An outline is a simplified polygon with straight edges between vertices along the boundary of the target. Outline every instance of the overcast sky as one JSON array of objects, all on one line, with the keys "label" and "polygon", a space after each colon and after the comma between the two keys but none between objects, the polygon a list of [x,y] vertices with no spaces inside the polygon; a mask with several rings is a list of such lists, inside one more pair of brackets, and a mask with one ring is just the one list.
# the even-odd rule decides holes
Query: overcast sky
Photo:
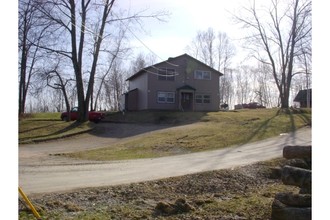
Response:
[{"label": "overcast sky", "polygon": [[[141,32],[136,34],[138,38],[163,60],[165,60],[169,57],[172,57],[180,55],[186,52],[185,47],[190,44],[190,43],[195,36],[198,30],[206,30],[211,26],[216,32],[220,31],[225,32],[234,40],[242,36],[239,27],[233,23],[231,13],[240,8],[244,4],[250,3],[248,0],[205,0],[201,1],[193,0],[134,0],[117,1],[117,5],[122,8],[129,8],[133,12],[139,11],[147,9],[146,14],[162,10],[167,11],[171,14],[167,19],[167,22],[160,22],[153,19],[148,19],[144,21],[145,26],[144,27],[148,34],[143,33]],[[137,40],[132,40],[133,45],[139,47],[138,51],[150,52],[145,46]]]}]

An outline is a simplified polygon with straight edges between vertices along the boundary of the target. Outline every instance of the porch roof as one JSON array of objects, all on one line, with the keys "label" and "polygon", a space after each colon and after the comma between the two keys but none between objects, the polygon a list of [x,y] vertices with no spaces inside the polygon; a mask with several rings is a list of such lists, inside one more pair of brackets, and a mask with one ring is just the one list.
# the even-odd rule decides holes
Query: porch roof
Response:
[{"label": "porch roof", "polygon": [[186,85],[182,86],[176,89],[179,90],[191,90],[196,91],[196,89],[189,85]]}]

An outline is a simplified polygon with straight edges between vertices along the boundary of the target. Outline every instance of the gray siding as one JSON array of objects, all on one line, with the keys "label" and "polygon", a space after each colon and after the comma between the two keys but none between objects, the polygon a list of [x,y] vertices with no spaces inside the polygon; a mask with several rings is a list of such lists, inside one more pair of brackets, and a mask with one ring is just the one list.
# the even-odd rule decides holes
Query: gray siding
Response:
[{"label": "gray siding", "polygon": [[137,88],[138,88],[138,110],[143,110],[148,109],[148,74],[143,74],[139,77],[137,77],[132,80],[129,81],[129,90],[133,90]]},{"label": "gray siding", "polygon": [[[180,110],[180,93],[177,89],[183,86],[188,85],[196,89],[195,91],[189,91],[193,93],[193,111],[219,111],[219,81],[220,73],[202,63],[195,60],[188,56],[183,55],[155,65],[156,68],[150,66],[147,71],[130,80],[130,89],[139,88],[139,110],[146,109]],[[158,72],[157,68],[164,68],[175,69],[176,74],[174,81],[160,80],[158,78]],[[175,100],[174,103],[159,103],[157,99],[157,94],[159,91],[164,92],[174,92],[175,96]],[[211,75],[211,80],[203,79],[195,79],[194,75],[196,70],[205,71],[209,71]],[[210,95],[210,103],[195,103],[195,94]]]}]

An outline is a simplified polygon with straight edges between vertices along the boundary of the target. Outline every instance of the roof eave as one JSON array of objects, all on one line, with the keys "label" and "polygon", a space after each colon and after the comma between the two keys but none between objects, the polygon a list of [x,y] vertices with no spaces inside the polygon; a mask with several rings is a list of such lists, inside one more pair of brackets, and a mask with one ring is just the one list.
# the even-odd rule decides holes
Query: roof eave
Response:
[{"label": "roof eave", "polygon": [[218,73],[220,75],[218,76],[223,76],[224,74],[219,71],[218,71],[204,63],[193,57],[185,53],[185,54],[180,55],[176,57],[171,57],[169,58],[165,61],[160,62],[147,67],[140,70],[139,71],[128,78],[125,80],[127,81],[131,80],[137,77],[143,73],[148,71],[146,70],[152,67],[164,63],[170,63],[172,59],[173,60],[183,56],[186,56],[205,66],[214,72]]}]

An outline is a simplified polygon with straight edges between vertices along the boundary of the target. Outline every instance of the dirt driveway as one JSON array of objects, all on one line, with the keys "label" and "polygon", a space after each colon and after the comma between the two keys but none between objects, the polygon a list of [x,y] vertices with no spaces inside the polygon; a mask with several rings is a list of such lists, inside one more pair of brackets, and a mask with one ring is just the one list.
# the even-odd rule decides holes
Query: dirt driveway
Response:
[{"label": "dirt driveway", "polygon": [[30,145],[23,145],[19,147],[19,183],[27,194],[62,191],[82,188],[121,184],[151,180],[211,170],[223,169],[278,157],[282,157],[282,150],[285,145],[296,144],[304,145],[311,144],[311,128],[303,128],[296,132],[289,134],[284,134],[277,137],[254,143],[219,150],[160,158],[105,162],[85,161],[68,159],[64,157],[54,155],[63,153],[104,147],[116,142],[126,140],[137,135],[147,135],[151,132],[158,132],[164,129],[178,129],[179,127],[169,127],[162,125],[111,124],[100,124],[98,129],[102,130],[101,135],[89,134],[82,135],[68,139]]}]

